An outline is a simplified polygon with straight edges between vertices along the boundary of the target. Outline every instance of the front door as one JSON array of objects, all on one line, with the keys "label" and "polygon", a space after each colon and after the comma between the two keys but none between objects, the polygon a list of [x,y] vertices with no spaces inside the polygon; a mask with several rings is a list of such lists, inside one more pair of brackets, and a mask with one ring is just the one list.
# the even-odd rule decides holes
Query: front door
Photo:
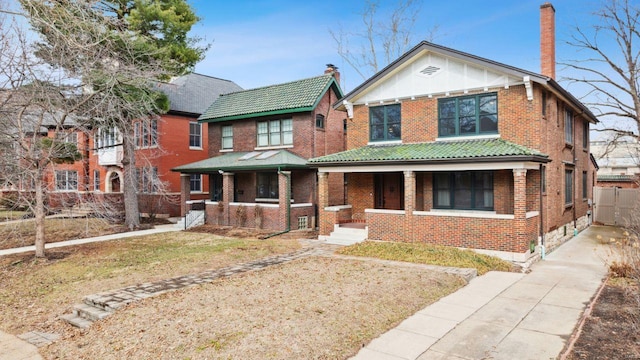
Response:
[{"label": "front door", "polygon": [[400,210],[404,210],[404,185],[402,177],[402,173],[383,173],[375,175],[374,185],[375,189],[375,208],[379,209]]}]

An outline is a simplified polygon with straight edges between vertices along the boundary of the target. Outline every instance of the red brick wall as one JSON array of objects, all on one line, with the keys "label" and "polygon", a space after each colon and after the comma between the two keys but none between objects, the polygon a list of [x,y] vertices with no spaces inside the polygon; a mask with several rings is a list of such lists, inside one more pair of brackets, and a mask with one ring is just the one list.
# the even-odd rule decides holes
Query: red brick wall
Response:
[{"label": "red brick wall", "polygon": [[[369,228],[368,238],[372,240],[420,242],[439,245],[522,253],[529,249],[529,240],[535,239],[531,235],[518,241],[514,241],[513,236],[514,219],[496,219],[444,216],[431,216],[415,215],[413,223],[413,238],[409,239],[403,238],[405,214],[382,214],[369,212],[366,217]],[[526,225],[529,230],[535,230],[536,218],[532,218]]]},{"label": "red brick wall", "polygon": [[365,219],[364,211],[365,209],[374,207],[374,196],[373,198],[374,181],[373,174],[369,173],[350,173],[348,181],[348,196],[347,203],[352,205],[352,215],[355,219],[360,220]]},{"label": "red brick wall", "polygon": [[[534,149],[548,155],[552,161],[546,165],[546,177],[547,189],[543,198],[544,218],[544,230],[548,231],[572,221],[574,217],[579,218],[585,215],[588,209],[587,202],[582,200],[582,172],[589,170],[589,150],[583,144],[583,123],[587,120],[574,109],[574,139],[572,147],[565,145],[564,134],[564,108],[566,104],[552,93],[544,90],[540,85],[533,84],[533,100],[528,100],[524,85],[494,90],[498,96],[499,133],[502,139]],[[402,143],[435,141],[437,134],[437,98],[420,97],[414,100],[405,100],[401,101],[402,121]],[[369,196],[373,189],[372,177],[364,174],[350,174],[348,190],[348,203],[353,205],[354,217],[364,209],[373,207],[373,196]],[[348,121],[347,145],[349,149],[366,146],[369,138],[369,107],[364,105],[355,105],[354,110],[354,118]],[[500,214],[513,214],[513,173],[509,171],[496,171],[494,181],[495,211]],[[527,211],[540,211],[539,196],[540,176],[538,170],[527,170]],[[564,172],[567,162],[574,163],[574,179],[575,203],[568,207],[564,207]],[[432,202],[432,191],[431,180],[427,174],[422,181],[422,200],[423,210],[429,210]],[[589,176],[588,198],[592,198],[592,180]],[[542,92],[546,91],[546,104],[542,103]],[[366,186],[362,179],[368,179],[370,186]],[[543,105],[547,115],[542,114]]]}]

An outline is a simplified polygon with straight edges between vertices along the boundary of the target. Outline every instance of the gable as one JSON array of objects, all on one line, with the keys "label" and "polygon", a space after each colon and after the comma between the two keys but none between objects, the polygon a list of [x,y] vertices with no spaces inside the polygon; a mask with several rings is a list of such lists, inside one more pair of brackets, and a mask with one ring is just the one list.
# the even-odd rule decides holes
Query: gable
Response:
[{"label": "gable", "polygon": [[370,85],[351,100],[355,104],[361,104],[415,97],[452,93],[463,93],[467,91],[482,90],[499,87],[505,87],[523,84],[523,78],[485,66],[481,64],[449,56],[431,51],[424,50]]}]

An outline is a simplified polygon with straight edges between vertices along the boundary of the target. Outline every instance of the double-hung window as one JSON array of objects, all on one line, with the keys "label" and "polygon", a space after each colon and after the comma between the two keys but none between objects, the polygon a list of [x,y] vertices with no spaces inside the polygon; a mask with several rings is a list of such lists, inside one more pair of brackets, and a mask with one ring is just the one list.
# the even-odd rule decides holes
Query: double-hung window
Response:
[{"label": "double-hung window", "polygon": [[257,146],[260,147],[276,146],[289,145],[293,145],[293,128],[292,119],[284,119],[280,120],[262,121],[257,123]]},{"label": "double-hung window", "polygon": [[401,109],[400,104],[371,107],[369,110],[370,124],[370,141],[374,142],[377,141],[388,141],[401,140]]},{"label": "double-hung window", "polygon": [[278,174],[276,173],[257,173],[257,186],[256,197],[260,199],[279,199]]},{"label": "double-hung window", "polygon": [[194,148],[201,148],[202,146],[202,125],[196,122],[190,122],[189,125],[189,147]]},{"label": "double-hung window", "polygon": [[100,191],[100,172],[99,170],[95,170],[93,171],[94,177],[94,191]]},{"label": "double-hung window", "polygon": [[498,133],[498,118],[497,95],[494,93],[490,94],[482,94],[452,98],[439,99],[438,104],[439,117],[438,124],[438,135],[442,137],[455,136],[469,136],[487,134],[494,134]]},{"label": "double-hung window", "polygon": [[152,119],[148,121],[136,122],[134,125],[134,134],[136,147],[141,148],[146,148],[153,147],[158,145],[158,126],[157,119]]},{"label": "double-hung window", "polygon": [[157,167],[144,167],[142,168],[137,168],[136,172],[138,180],[138,193],[155,193],[159,191],[160,185],[160,181],[158,176]]},{"label": "double-hung window", "polygon": [[190,177],[190,191],[193,192],[202,192],[202,175],[200,174],[191,174]]},{"label": "double-hung window", "polygon": [[226,150],[233,149],[233,129],[232,125],[224,125],[226,126],[222,126],[221,130],[222,134],[221,145],[222,149]]},{"label": "double-hung window", "polygon": [[568,144],[573,144],[573,115],[571,110],[565,109],[565,142]]},{"label": "double-hung window", "polygon": [[565,205],[569,206],[573,204],[573,170],[571,169],[566,169],[565,172]]},{"label": "double-hung window", "polygon": [[583,200],[586,200],[588,196],[588,179],[587,172],[585,171],[583,171],[582,176],[582,196]]},{"label": "double-hung window", "polygon": [[464,172],[442,172],[434,173],[433,190],[434,208],[439,209],[487,210],[493,210],[494,206],[493,172],[489,171],[466,171]]},{"label": "double-hung window", "polygon": [[589,141],[589,123],[588,121],[584,121],[583,126],[583,148],[584,150],[588,149]]},{"label": "double-hung window", "polygon": [[74,191],[78,189],[78,182],[77,171],[69,170],[55,170],[56,182],[56,190],[61,191]]}]

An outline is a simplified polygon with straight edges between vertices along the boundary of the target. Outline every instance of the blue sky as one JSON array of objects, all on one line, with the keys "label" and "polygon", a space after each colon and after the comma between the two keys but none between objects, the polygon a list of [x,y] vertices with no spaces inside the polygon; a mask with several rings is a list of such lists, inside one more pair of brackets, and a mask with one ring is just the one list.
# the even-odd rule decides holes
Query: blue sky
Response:
[{"label": "blue sky", "polygon": [[[362,82],[362,78],[351,69],[337,54],[335,43],[329,33],[329,28],[362,29],[359,13],[363,9],[364,1],[311,0],[307,1],[276,0],[270,1],[228,1],[190,0],[202,20],[192,31],[203,38],[212,45],[205,58],[196,68],[196,72],[231,80],[245,88],[250,88],[315,76],[323,72],[327,63],[336,64],[341,70],[344,90],[349,91]],[[414,30],[415,44],[424,39],[434,25],[438,27],[433,42],[535,72],[540,72],[539,39],[539,11],[542,0],[495,0],[484,1],[472,0],[438,1],[424,0]],[[593,20],[592,14],[600,5],[599,0],[557,0],[552,2],[556,10],[557,61],[572,59],[576,50],[565,44],[576,24],[587,25]],[[395,6],[396,1],[381,1],[380,14]],[[564,69],[557,67],[559,81]]]}]

